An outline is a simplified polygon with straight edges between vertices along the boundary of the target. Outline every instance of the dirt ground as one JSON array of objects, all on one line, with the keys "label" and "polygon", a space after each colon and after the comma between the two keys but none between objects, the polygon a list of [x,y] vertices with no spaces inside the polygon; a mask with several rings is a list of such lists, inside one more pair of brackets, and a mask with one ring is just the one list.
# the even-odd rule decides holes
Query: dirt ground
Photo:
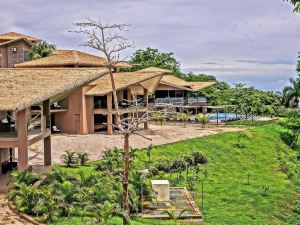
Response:
[{"label": "dirt ground", "polygon": [[[104,151],[112,147],[122,148],[123,142],[122,137],[118,135],[95,134],[83,135],[59,134],[52,135],[52,154],[53,164],[61,164],[61,156],[66,150],[70,150],[78,152],[87,152],[91,161],[100,159]],[[153,139],[150,141],[138,135],[132,135],[130,138],[130,146],[134,148],[143,149],[151,144],[156,145],[160,145],[204,136],[227,132],[239,131],[242,128],[233,128],[221,127],[207,128],[203,130],[198,126],[190,125],[184,128],[182,125],[162,125],[164,126],[149,124],[149,130],[142,131],[144,136]],[[32,165],[43,164],[43,145],[42,141],[30,146],[29,156],[30,160],[28,164]]]}]

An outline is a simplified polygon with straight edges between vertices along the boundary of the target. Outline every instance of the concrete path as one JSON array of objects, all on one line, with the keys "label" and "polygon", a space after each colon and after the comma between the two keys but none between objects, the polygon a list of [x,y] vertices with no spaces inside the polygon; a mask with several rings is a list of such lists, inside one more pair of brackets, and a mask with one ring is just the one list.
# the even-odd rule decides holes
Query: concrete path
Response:
[{"label": "concrete path", "polygon": [[[52,136],[52,156],[54,164],[61,164],[61,156],[66,150],[70,150],[80,152],[87,152],[91,155],[89,157],[91,161],[98,160],[102,156],[104,151],[112,147],[122,148],[123,142],[122,137],[118,135],[95,134],[84,135],[57,134]],[[181,124],[173,125],[163,125],[163,126],[151,124],[149,130],[142,132],[146,137],[152,139],[152,142],[138,135],[132,135],[130,138],[130,146],[134,148],[142,149],[152,144],[156,146],[199,137],[221,133],[243,130],[240,128],[217,127],[202,129],[197,125],[190,125],[184,128]],[[29,158],[31,158],[29,162],[32,165],[43,164],[43,145],[42,141],[30,146]]]},{"label": "concrete path", "polygon": [[4,194],[0,195],[0,225],[31,225],[33,224],[29,223],[21,218],[10,210],[7,204],[7,200],[6,199]]}]

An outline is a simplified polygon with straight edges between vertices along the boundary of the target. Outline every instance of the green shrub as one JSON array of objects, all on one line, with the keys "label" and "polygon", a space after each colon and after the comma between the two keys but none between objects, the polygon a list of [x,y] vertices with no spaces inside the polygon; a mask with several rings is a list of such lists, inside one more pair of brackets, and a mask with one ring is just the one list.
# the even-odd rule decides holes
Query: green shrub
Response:
[{"label": "green shrub", "polygon": [[284,130],[286,131],[283,131],[280,133],[280,137],[284,143],[291,147],[295,147],[295,143],[296,144],[294,141],[296,137],[296,136],[293,132],[289,130]]},{"label": "green shrub", "polygon": [[86,165],[86,164],[89,160],[88,155],[89,157],[89,154],[85,152],[81,152],[77,153],[77,155],[78,161],[81,166]]},{"label": "green shrub", "polygon": [[68,167],[72,167],[76,166],[78,161],[76,156],[76,152],[70,151],[65,151],[65,152],[61,157],[62,162]]}]

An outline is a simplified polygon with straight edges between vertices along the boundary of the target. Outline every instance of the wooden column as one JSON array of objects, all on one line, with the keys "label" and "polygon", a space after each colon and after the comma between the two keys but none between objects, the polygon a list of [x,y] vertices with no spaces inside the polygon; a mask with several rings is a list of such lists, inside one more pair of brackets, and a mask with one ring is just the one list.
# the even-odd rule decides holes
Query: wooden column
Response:
[{"label": "wooden column", "polygon": [[[144,100],[146,109],[146,113],[148,113],[148,90],[144,88]],[[144,123],[144,129],[148,129],[148,116],[147,114],[147,119]]]},{"label": "wooden column", "polygon": [[112,93],[108,93],[110,94],[107,94],[107,108],[108,112],[107,117],[107,133],[110,135],[114,134],[113,133],[113,125],[112,104]]},{"label": "wooden column", "polygon": [[19,171],[23,171],[28,168],[28,138],[27,119],[27,109],[20,111],[17,114],[17,122],[18,142],[18,169]]},{"label": "wooden column", "polygon": [[[44,138],[44,165],[51,165],[52,161],[51,144],[51,135],[50,135]],[[51,131],[51,121],[50,104],[50,100],[48,99],[43,102],[43,115],[45,118],[45,127],[46,129],[42,132]]]}]

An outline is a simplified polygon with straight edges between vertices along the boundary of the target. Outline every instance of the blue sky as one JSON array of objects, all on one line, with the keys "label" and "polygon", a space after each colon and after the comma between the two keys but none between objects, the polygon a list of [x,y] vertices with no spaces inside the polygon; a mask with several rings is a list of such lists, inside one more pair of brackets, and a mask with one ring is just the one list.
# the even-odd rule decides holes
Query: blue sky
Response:
[{"label": "blue sky", "polygon": [[[126,34],[128,38],[135,41],[136,49],[150,47],[157,48],[163,51],[175,53],[175,57],[179,60],[184,71],[192,71],[198,73],[207,73],[215,75],[218,79],[233,83],[242,82],[262,89],[278,91],[288,83],[288,78],[297,76],[295,71],[298,52],[300,48],[300,14],[293,13],[291,5],[281,0],[216,0],[212,1],[200,0],[74,0],[54,0],[50,1],[32,0],[16,0],[12,1],[0,0],[0,33],[14,31],[42,38],[56,44],[59,49],[77,49],[95,53],[93,50],[78,47],[83,40],[79,35],[67,31],[76,29],[72,24],[88,17],[98,19],[110,23],[128,23],[132,25]],[[134,50],[124,53],[125,56],[131,54]]]}]

